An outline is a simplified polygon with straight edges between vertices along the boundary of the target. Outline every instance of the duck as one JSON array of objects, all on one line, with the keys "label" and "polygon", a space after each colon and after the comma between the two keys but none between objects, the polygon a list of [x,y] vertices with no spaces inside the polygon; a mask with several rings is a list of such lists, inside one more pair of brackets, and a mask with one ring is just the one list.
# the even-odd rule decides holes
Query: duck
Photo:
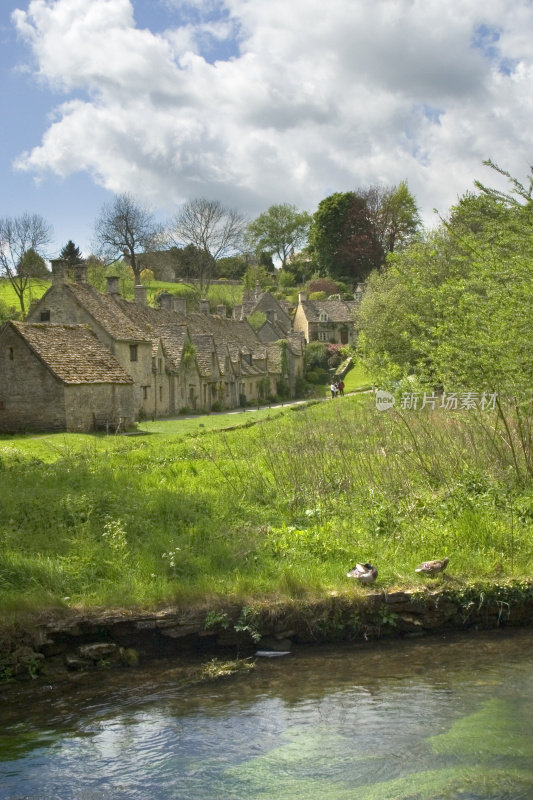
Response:
[{"label": "duck", "polygon": [[366,584],[373,583],[376,579],[378,575],[378,571],[377,568],[369,563],[362,564],[358,564],[347,573],[347,577],[352,577]]},{"label": "duck", "polygon": [[444,571],[449,563],[449,558],[447,557],[441,560],[432,560],[424,562],[418,567],[415,570],[415,572],[422,573],[426,575],[433,576]]}]

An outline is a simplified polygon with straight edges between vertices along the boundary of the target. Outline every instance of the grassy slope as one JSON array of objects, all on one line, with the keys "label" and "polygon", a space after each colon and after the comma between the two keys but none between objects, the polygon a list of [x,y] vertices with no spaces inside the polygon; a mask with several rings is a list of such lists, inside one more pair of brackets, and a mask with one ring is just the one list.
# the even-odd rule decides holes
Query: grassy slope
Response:
[{"label": "grassy slope", "polygon": [[[450,555],[450,584],[460,586],[471,580],[528,576],[532,570],[530,542],[533,531],[533,493],[530,489],[512,490],[502,484],[509,466],[495,459],[484,433],[468,415],[425,416],[413,414],[408,427],[395,413],[377,413],[368,395],[303,407],[144,424],[153,434],[145,437],[102,437],[67,435],[4,438],[0,443],[2,490],[0,501],[0,601],[5,608],[65,604],[153,604],[169,601],[196,602],[230,596],[242,601],[252,597],[297,598],[334,591],[360,591],[344,575],[356,560],[369,560],[379,567],[378,587],[425,585],[413,571],[419,560]],[[231,431],[208,431],[207,427],[250,421],[263,415],[262,424]]]}]

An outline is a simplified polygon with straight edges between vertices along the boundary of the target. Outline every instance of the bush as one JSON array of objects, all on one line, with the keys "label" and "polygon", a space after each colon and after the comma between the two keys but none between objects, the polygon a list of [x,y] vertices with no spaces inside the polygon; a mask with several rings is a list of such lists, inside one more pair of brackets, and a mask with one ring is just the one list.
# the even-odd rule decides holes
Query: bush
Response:
[{"label": "bush", "polygon": [[319,367],[325,369],[327,368],[327,361],[328,357],[327,346],[326,344],[318,341],[308,342],[305,351],[305,370],[313,370]]},{"label": "bush", "polygon": [[310,300],[311,298],[311,294],[318,293],[323,294],[325,297],[333,294],[337,294],[341,291],[336,282],[328,278],[324,278],[322,279],[315,279],[308,282],[307,286],[307,290],[310,294]]},{"label": "bush", "polygon": [[327,296],[326,292],[313,292],[309,294],[309,299],[313,301],[315,301],[322,300],[327,298]]},{"label": "bush", "polygon": [[216,401],[212,404],[211,408],[211,412],[218,412],[223,411],[224,408],[222,403],[220,401]]}]

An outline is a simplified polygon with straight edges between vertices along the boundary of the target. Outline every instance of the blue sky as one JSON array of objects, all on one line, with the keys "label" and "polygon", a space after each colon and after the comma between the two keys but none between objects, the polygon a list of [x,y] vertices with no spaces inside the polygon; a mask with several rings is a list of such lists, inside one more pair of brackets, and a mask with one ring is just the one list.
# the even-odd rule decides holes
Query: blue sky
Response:
[{"label": "blue sky", "polygon": [[532,162],[533,92],[533,2],[527,0],[328,0],[229,0],[3,0],[0,11],[0,72],[2,81],[1,168],[0,216],[16,216],[26,211],[43,215],[56,231],[49,255],[55,255],[70,238],[87,253],[91,252],[94,219],[115,193],[129,192],[164,220],[185,201],[197,197],[215,198],[253,218],[274,203],[290,202],[312,213],[327,194],[378,184],[394,185],[405,179],[417,199],[426,222],[431,225],[435,206],[442,214],[477,178],[496,184],[496,177],[480,164],[487,157],[524,179]]}]

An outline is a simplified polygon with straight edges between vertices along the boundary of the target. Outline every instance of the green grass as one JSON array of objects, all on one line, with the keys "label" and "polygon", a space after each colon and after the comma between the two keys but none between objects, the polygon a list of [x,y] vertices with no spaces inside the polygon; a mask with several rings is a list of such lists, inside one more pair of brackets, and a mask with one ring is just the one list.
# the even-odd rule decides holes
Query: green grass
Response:
[{"label": "green grass", "polygon": [[[20,305],[19,300],[9,280],[5,278],[0,280],[0,306],[3,306],[8,312],[13,308],[17,315],[20,311]],[[27,310],[31,303],[39,299],[50,286],[50,282],[39,279],[30,279],[28,285],[25,296],[25,304]]]},{"label": "green grass", "polygon": [[[60,605],[153,605],[165,602],[196,603],[231,597],[242,602],[258,598],[281,599],[367,591],[345,578],[347,569],[359,560],[374,562],[380,571],[376,588],[424,587],[428,582],[413,572],[419,561],[449,555],[449,578],[438,578],[428,584],[461,587],[470,582],[528,577],[532,569],[533,487],[513,482],[509,453],[495,450],[489,430],[467,414],[400,417],[396,412],[380,414],[367,394],[307,406],[143,423],[149,435],[135,437],[58,434],[54,436],[4,437],[0,442],[0,601],[5,610]],[[228,430],[217,429],[257,420],[260,424]]]},{"label": "green grass", "polygon": [[345,393],[366,387],[372,387],[372,381],[369,375],[365,371],[360,362],[356,362],[346,375],[344,379],[345,385]]}]

